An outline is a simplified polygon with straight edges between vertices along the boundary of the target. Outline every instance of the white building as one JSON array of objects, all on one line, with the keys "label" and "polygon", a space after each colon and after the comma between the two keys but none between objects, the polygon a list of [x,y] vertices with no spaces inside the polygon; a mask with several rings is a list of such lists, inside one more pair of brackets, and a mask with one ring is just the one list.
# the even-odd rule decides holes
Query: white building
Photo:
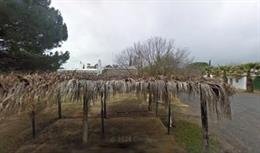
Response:
[{"label": "white building", "polygon": [[228,84],[232,85],[234,88],[239,89],[246,90],[247,88],[247,78],[246,76],[236,77],[229,76],[227,77],[228,79]]},{"label": "white building", "polygon": [[96,75],[101,75],[103,70],[101,63],[101,60],[98,60],[98,64],[97,62],[96,66],[87,66],[86,68],[85,63],[84,65],[81,61],[80,64],[83,65],[78,67],[80,68],[70,69],[59,69],[58,72],[68,73],[73,72],[82,73]]},{"label": "white building", "polygon": [[[228,84],[232,85],[234,88],[238,89],[247,90],[247,78],[246,74],[244,74],[240,76],[227,76],[228,80]],[[253,73],[251,73],[251,76],[253,80],[257,77],[259,76]]]}]

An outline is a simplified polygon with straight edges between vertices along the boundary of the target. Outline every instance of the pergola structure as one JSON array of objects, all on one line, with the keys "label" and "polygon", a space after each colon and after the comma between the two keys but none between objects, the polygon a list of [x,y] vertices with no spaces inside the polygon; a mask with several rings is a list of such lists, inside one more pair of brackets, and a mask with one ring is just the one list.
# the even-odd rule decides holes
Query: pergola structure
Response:
[{"label": "pergola structure", "polygon": [[130,79],[132,78],[122,79],[106,80],[106,78],[89,78],[85,76],[83,77],[77,74],[65,75],[54,73],[48,73],[38,74],[12,74],[0,75],[0,114],[6,114],[27,111],[31,112],[33,138],[35,135],[35,108],[38,103],[48,103],[52,97],[58,105],[58,117],[62,118],[61,111],[62,103],[65,99],[69,99],[73,101],[83,101],[83,133],[82,138],[84,143],[88,143],[88,129],[89,125],[88,118],[88,114],[91,101],[101,100],[101,121],[102,135],[105,135],[104,119],[107,113],[107,98],[110,94],[112,95],[124,93],[133,93],[142,98],[147,102],[149,111],[155,110],[157,115],[158,109],[159,101],[163,102],[167,111],[167,120],[168,134],[170,133],[172,114],[172,104],[173,97],[178,98],[179,94],[184,92],[190,95],[200,95],[201,118],[203,133],[203,140],[205,149],[208,149],[209,145],[208,126],[208,112],[216,114],[218,118],[225,117],[231,118],[231,111],[229,97],[232,93],[230,87],[223,83],[212,80],[180,81],[165,78],[161,79]]}]

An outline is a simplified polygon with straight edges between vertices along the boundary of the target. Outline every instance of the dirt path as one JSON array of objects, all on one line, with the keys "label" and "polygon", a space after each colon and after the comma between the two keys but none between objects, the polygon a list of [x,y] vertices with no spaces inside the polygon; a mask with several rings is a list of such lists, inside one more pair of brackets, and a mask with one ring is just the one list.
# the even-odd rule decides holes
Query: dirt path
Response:
[{"label": "dirt path", "polygon": [[35,153],[81,153],[85,152],[92,153],[165,153],[171,153],[176,152],[174,146],[174,141],[173,137],[166,134],[166,130],[159,118],[155,118],[153,113],[147,111],[147,106],[139,103],[138,100],[131,97],[121,97],[120,100],[116,100],[108,105],[108,117],[105,121],[105,136],[103,139],[101,136],[100,118],[98,118],[99,106],[97,105],[92,108],[90,118],[90,126],[89,143],[86,145],[82,145],[81,140],[82,130],[82,119],[79,114],[75,115],[78,117],[66,118],[59,120],[44,130],[34,141],[28,142],[19,149],[18,149],[17,153],[26,153],[30,152]]}]

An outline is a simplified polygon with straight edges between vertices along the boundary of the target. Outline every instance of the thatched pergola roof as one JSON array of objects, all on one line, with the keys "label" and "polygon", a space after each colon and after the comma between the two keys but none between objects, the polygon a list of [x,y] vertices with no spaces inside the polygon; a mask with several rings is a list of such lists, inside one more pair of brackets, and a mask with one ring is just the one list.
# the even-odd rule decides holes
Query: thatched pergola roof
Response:
[{"label": "thatched pergola roof", "polygon": [[12,73],[7,75],[0,75],[0,113],[11,111],[14,113],[20,111],[25,111],[36,102],[37,102],[39,98],[42,103],[47,103],[49,98],[57,96],[57,91],[60,90],[61,96],[74,99],[80,99],[86,91],[94,93],[100,92],[105,87],[102,87],[106,84],[108,89],[107,92],[112,93],[118,93],[131,92],[135,93],[140,92],[144,95],[148,94],[148,85],[150,85],[154,91],[158,87],[158,92],[163,93],[165,90],[165,85],[167,86],[169,94],[178,97],[178,93],[183,92],[191,94],[200,95],[207,101],[208,107],[218,115],[230,115],[230,109],[228,97],[232,94],[232,89],[227,85],[217,81],[201,79],[196,81],[182,81],[163,79],[165,80],[159,79],[128,79],[104,80],[107,78],[93,78],[92,76],[89,78],[83,77],[78,74],[67,75],[55,73],[44,73],[40,74],[36,73],[32,74],[24,74]]},{"label": "thatched pergola roof", "polygon": [[[89,100],[96,101],[98,96],[100,96],[101,102],[102,134],[104,134],[104,119],[106,104],[106,97],[110,94],[133,93],[144,98],[144,102],[148,100],[148,108],[155,103],[157,107],[159,100],[163,101],[168,111],[168,134],[170,133],[171,121],[172,116],[171,109],[172,97],[178,97],[180,93],[187,93],[188,96],[197,95],[200,97],[201,115],[204,145],[207,150],[209,144],[208,131],[208,110],[219,118],[224,117],[231,118],[231,110],[229,96],[233,94],[233,89],[228,85],[215,80],[211,80],[201,79],[184,81],[169,79],[160,76],[158,79],[150,78],[137,78],[133,79],[129,78],[122,79],[110,79],[99,77],[87,76],[83,76],[78,73],[67,74],[53,73],[44,73],[40,74],[36,73],[32,74],[26,74],[12,73],[10,74],[0,75],[0,115],[5,115],[14,114],[20,112],[31,112],[32,116],[32,123],[33,135],[35,138],[35,112],[37,104],[42,104],[47,108],[51,98],[56,99],[52,101],[58,101],[59,115],[59,119],[61,116],[61,99],[69,99],[72,101],[83,101],[83,142],[87,142],[88,134],[88,114]],[[158,106],[156,110],[157,113]]]}]

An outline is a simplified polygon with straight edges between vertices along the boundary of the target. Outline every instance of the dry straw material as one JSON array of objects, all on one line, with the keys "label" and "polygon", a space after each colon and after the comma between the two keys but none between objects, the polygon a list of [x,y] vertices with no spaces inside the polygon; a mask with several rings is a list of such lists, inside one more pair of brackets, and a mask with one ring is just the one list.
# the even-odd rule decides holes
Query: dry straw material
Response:
[{"label": "dry straw material", "polygon": [[147,95],[151,94],[152,101],[156,100],[156,98],[164,102],[165,96],[165,87],[166,85],[170,96],[178,97],[179,93],[186,93],[189,95],[197,95],[201,96],[201,100],[205,101],[211,113],[215,113],[218,117],[230,117],[231,110],[230,107],[229,97],[233,92],[232,88],[225,84],[217,81],[211,80],[181,81],[173,80],[135,79],[129,79],[109,80],[86,77],[83,78],[80,74],[72,74],[46,73],[40,74],[36,73],[32,74],[17,74],[13,73],[11,74],[0,75],[0,109],[1,115],[10,112],[13,114],[24,111],[29,111],[33,108],[35,104],[40,103],[47,107],[50,102],[50,99],[56,97],[59,90],[62,98],[68,98],[73,101],[77,101],[81,100],[85,92],[89,92],[88,95],[90,99],[94,99],[106,88],[106,94],[117,94],[130,92],[147,99]]},{"label": "dry straw material", "polygon": [[35,114],[39,105],[44,108],[49,107],[52,101],[54,103],[58,102],[58,110],[59,118],[61,118],[61,102],[69,101],[74,102],[83,102],[83,144],[88,142],[88,109],[90,105],[90,101],[96,102],[100,96],[101,102],[102,137],[105,134],[104,121],[105,116],[106,118],[107,96],[125,93],[132,93],[148,102],[148,110],[150,111],[155,110],[157,116],[158,112],[158,104],[163,104],[168,112],[168,126],[168,134],[170,134],[170,128],[172,124],[172,118],[173,118],[171,110],[173,97],[179,97],[180,94],[184,93],[188,96],[200,96],[201,117],[203,133],[203,139],[205,150],[208,150],[209,146],[208,127],[208,112],[216,115],[218,119],[224,118],[231,118],[231,110],[229,96],[233,94],[234,90],[228,85],[215,80],[208,80],[204,79],[183,81],[168,79],[141,79],[143,78],[135,79],[128,78],[124,79],[110,79],[85,75],[76,72],[74,73],[43,73],[25,74],[13,73],[0,75],[0,112],[1,116],[8,116],[15,113],[28,112],[31,114],[32,124],[32,129],[33,137],[35,137]]}]

